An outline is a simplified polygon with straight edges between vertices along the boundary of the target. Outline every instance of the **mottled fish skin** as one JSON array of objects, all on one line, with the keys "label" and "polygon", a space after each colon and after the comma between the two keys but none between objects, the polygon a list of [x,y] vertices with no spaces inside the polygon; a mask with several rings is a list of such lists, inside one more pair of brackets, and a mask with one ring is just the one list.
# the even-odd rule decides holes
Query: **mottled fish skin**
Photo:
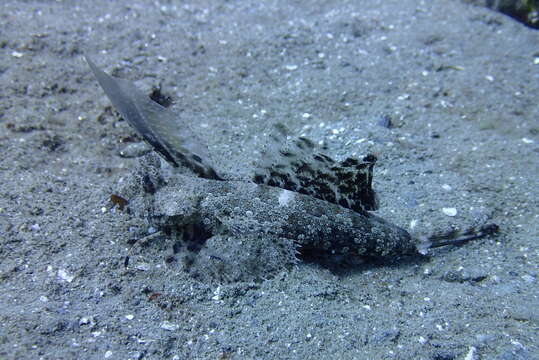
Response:
[{"label": "mottled fish skin", "polygon": [[143,158],[129,181],[136,190],[131,189],[120,194],[129,199],[132,214],[146,218],[151,226],[163,233],[176,249],[181,249],[177,255],[191,254],[183,269],[197,279],[212,282],[256,281],[274,276],[280,271],[289,268],[299,261],[298,254],[341,263],[355,263],[361,257],[389,257],[407,254],[417,254],[415,239],[405,230],[370,213],[362,213],[306,195],[284,189],[242,181],[217,181],[176,173],[154,154],[148,154]]},{"label": "mottled fish skin", "polygon": [[[166,185],[158,189],[153,198],[151,219],[157,228],[167,229],[178,225],[173,215],[180,213],[179,209],[183,208],[192,194],[198,194],[198,198],[192,208],[193,214],[197,214],[221,234],[226,233],[241,238],[244,234],[255,233],[259,236],[265,235],[290,239],[302,250],[317,251],[322,255],[363,256],[382,257],[416,253],[415,241],[405,230],[370,213],[363,214],[313,197],[278,188],[239,181],[230,181],[222,182],[176,176],[165,181]],[[182,192],[177,191],[182,186]]]},{"label": "mottled fish skin", "polygon": [[158,153],[173,166],[177,167],[181,165],[190,169],[198,176],[209,179],[222,180],[211,161],[206,146],[198,138],[187,123],[181,119],[180,115],[168,109],[153,101],[130,81],[110,76],[98,68],[89,57],[84,57],[99,83],[116,109],[122,116],[153,148]]}]

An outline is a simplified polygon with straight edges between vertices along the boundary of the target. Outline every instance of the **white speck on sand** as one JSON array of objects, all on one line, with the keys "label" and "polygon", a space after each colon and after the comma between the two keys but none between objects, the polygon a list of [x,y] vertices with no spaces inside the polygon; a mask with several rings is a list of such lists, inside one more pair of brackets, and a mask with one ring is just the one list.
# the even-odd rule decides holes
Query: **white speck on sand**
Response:
[{"label": "white speck on sand", "polygon": [[69,283],[74,279],[74,276],[68,274],[66,270],[62,269],[59,269],[57,273],[58,276],[60,280],[65,281]]},{"label": "white speck on sand", "polygon": [[172,323],[168,321],[163,321],[160,326],[163,329],[169,331],[174,331],[180,328],[179,327],[177,324]]},{"label": "white speck on sand", "polygon": [[442,212],[446,215],[452,217],[456,216],[457,214],[457,209],[455,208],[442,208]]},{"label": "white speck on sand", "polygon": [[288,205],[293,199],[295,195],[293,192],[286,190],[283,189],[280,194],[278,200],[280,206],[288,206]]}]

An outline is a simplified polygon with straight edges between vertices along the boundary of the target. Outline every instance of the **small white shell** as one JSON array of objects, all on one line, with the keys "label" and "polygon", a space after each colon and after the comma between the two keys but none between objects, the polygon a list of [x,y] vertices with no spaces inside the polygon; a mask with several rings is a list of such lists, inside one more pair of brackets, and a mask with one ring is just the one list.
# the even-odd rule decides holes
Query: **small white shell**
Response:
[{"label": "small white shell", "polygon": [[457,214],[457,209],[455,208],[442,208],[442,212],[446,215],[452,217],[456,216]]}]

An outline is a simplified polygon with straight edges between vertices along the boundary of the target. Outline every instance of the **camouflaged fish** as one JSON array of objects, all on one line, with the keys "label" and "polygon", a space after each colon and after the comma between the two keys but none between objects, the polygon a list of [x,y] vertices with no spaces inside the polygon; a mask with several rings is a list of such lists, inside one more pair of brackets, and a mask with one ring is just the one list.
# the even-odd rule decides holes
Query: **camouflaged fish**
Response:
[{"label": "camouflaged fish", "polygon": [[496,232],[498,227],[493,224],[483,226],[477,231],[433,237],[421,240],[414,238],[405,230],[371,213],[377,206],[376,194],[372,188],[373,168],[376,162],[376,156],[368,155],[362,159],[348,158],[339,162],[320,152],[312,141],[302,137],[288,142],[285,126],[277,125],[263,154],[263,159],[254,169],[252,178],[244,181],[230,180],[213,163],[207,149],[179,114],[153,101],[129,81],[109,76],[98,68],[87,58],[88,64],[115,108],[161,157],[151,154],[142,159],[122,194],[128,201],[133,212],[147,219],[161,237],[172,240],[173,258],[178,257],[183,269],[198,279],[221,282],[258,280],[270,277],[296,263],[299,258],[335,259],[351,263],[362,257],[384,257],[422,253],[429,248],[464,242]]}]

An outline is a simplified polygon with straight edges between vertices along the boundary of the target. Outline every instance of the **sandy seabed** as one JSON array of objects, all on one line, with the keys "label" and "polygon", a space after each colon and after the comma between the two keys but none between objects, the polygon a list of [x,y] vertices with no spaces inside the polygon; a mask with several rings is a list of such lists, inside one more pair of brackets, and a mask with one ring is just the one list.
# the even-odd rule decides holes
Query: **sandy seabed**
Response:
[{"label": "sandy seabed", "polygon": [[[168,1],[90,2],[6,0],[0,6],[0,153],[0,357],[4,359],[523,359],[539,359],[538,241],[539,157],[539,33],[495,12],[454,1]],[[175,108],[206,141],[216,161],[233,172],[243,172],[259,149],[267,124],[282,121],[293,131],[327,145],[327,153],[335,159],[377,153],[374,186],[382,202],[377,214],[419,235],[453,226],[464,228],[491,221],[500,225],[501,234],[456,248],[440,249],[423,258],[399,258],[384,262],[366,262],[354,268],[329,269],[314,263],[303,263],[262,282],[219,284],[199,282],[164,260],[169,246],[163,238],[132,254],[129,269],[123,263],[132,243],[148,234],[147,223],[109,206],[109,198],[129,176],[144,148],[128,124],[117,116],[81,57],[86,53],[111,74],[132,80],[149,94],[156,85],[172,98]]]}]

